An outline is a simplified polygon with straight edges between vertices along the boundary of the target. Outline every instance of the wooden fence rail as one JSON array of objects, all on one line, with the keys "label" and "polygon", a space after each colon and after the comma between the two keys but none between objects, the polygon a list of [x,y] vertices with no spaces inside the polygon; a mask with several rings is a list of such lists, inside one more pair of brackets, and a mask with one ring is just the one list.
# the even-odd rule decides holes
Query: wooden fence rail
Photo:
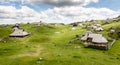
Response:
[{"label": "wooden fence rail", "polygon": [[116,41],[115,39],[109,44],[108,45],[108,49],[109,49],[113,46]]}]

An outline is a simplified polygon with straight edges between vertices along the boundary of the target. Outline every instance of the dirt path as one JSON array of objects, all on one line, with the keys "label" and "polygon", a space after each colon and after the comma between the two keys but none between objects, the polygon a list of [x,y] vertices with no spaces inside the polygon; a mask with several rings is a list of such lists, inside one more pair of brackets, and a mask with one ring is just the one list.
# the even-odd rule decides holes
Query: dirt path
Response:
[{"label": "dirt path", "polygon": [[34,52],[27,53],[15,55],[11,56],[12,57],[16,58],[17,57],[23,57],[28,56],[33,57],[31,56],[35,57],[39,56],[41,52],[43,49],[42,48],[38,46],[36,49],[36,51]]}]

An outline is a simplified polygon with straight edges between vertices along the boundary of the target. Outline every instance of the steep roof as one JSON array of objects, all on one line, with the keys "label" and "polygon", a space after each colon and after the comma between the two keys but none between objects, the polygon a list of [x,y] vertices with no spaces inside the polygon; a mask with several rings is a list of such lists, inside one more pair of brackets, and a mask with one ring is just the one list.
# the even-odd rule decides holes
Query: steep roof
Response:
[{"label": "steep roof", "polygon": [[93,30],[99,31],[102,31],[104,29],[100,27],[99,27]]},{"label": "steep roof", "polygon": [[92,38],[92,42],[97,43],[107,43],[108,41],[101,35],[103,34],[94,34],[90,31],[86,31],[88,32],[85,32],[84,36],[80,39],[83,41],[85,41],[89,38]]},{"label": "steep roof", "polygon": [[16,27],[11,28],[14,30],[18,30],[20,28]]},{"label": "steep roof", "polygon": [[11,35],[10,33],[10,37],[21,37],[29,35],[29,33],[22,30],[20,29],[15,30]]},{"label": "steep roof", "polygon": [[80,39],[84,41],[87,40],[89,34],[93,34],[92,33],[91,31],[87,31],[82,35],[84,36]]},{"label": "steep roof", "polygon": [[87,40],[88,36],[86,35],[82,37],[81,40],[83,41]]},{"label": "steep roof", "polygon": [[88,38],[92,38],[92,42],[97,43],[107,43],[108,41],[101,35],[103,34],[89,34]]}]

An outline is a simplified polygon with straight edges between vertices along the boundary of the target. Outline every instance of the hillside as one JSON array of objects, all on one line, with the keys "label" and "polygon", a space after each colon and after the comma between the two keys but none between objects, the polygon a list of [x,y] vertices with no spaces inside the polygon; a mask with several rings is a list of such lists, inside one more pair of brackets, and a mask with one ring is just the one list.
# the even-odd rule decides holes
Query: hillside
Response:
[{"label": "hillside", "polygon": [[[83,33],[88,29],[84,28],[79,27],[81,26],[74,27],[77,29],[75,30],[69,30],[73,27],[69,25],[56,25],[58,26],[50,25],[41,25],[40,27],[36,28],[34,23],[31,24],[22,24],[19,26],[25,30],[25,31],[30,32],[31,32],[31,35],[26,37],[20,38],[14,38],[8,37],[9,35],[12,31],[11,29],[12,25],[10,25],[3,27],[1,25],[0,30],[0,39],[2,39],[0,42],[0,65],[119,65],[120,63],[120,51],[119,53],[120,47],[120,39],[117,39],[117,40],[111,49],[107,50],[101,50],[90,48],[84,48],[80,41],[75,41],[77,42],[72,43],[68,46],[65,46],[70,40],[75,38],[75,35],[80,35],[81,37]],[[103,34],[107,39],[108,37],[109,29],[112,27],[116,27],[120,26],[120,22],[116,22],[114,21],[110,23],[102,25],[104,31],[100,32],[97,32]],[[103,24],[102,20],[95,23],[98,23]],[[75,48],[75,46],[79,46],[81,48]],[[85,23],[87,22],[83,23],[86,24],[90,23],[92,22]],[[55,33],[55,32],[59,32],[60,33]]]}]

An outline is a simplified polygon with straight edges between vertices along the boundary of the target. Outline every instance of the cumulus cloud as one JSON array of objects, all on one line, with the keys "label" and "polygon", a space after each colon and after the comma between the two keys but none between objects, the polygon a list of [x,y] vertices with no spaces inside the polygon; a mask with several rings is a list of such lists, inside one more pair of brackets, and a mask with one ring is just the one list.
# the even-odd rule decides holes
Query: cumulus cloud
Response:
[{"label": "cumulus cloud", "polygon": [[55,22],[60,23],[58,22],[68,23],[80,21],[92,20],[95,19],[95,20],[99,19],[103,19],[112,18],[118,16],[120,13],[120,11],[116,11],[106,8],[96,8],[90,7],[92,8],[86,8],[82,6],[85,6],[92,2],[95,3],[96,3],[100,0],[0,0],[0,4],[1,3],[7,2],[5,3],[13,2],[17,2],[19,1],[24,3],[39,4],[39,3],[55,6],[54,8],[45,10],[45,11],[38,12],[35,10],[27,6],[21,6],[21,8],[20,9],[16,9],[16,8],[12,6],[8,6],[0,5],[0,23],[16,23],[25,22],[23,23],[30,22],[34,22],[42,20],[42,21],[49,22]]},{"label": "cumulus cloud", "polygon": [[75,7],[77,6],[65,7],[56,7],[52,9],[50,9],[40,12],[35,11],[35,10],[30,8],[26,6],[22,6],[21,9],[16,9],[15,7],[11,6],[0,6],[0,23],[16,23],[25,22],[23,23],[27,22],[25,23],[30,22],[34,22],[42,20],[42,21],[49,22],[54,22],[61,23],[59,22],[68,23],[80,21],[92,20],[103,19],[112,18],[118,16],[120,13],[119,11],[115,11],[105,8],[87,8],[79,6]]},{"label": "cumulus cloud", "polygon": [[112,18],[118,16],[120,13],[120,12],[115,11],[105,8],[92,8],[78,7],[72,6],[74,7],[61,7],[59,8],[57,7],[53,9],[50,9],[43,12],[47,14],[48,15],[52,15],[49,17],[53,20],[58,20],[59,22],[62,21],[66,23],[76,21],[82,21],[95,19],[96,20],[101,19]]},{"label": "cumulus cloud", "polygon": [[0,23],[7,23],[5,22],[9,23],[8,22],[12,23],[25,22],[23,23],[28,22],[33,22],[41,20],[39,19],[42,18],[43,18],[47,16],[43,13],[36,12],[36,11],[26,6],[22,6],[21,9],[16,9],[15,7],[11,6],[0,6]]},{"label": "cumulus cloud", "polygon": [[92,2],[95,3],[96,3],[100,0],[0,0],[1,3],[5,3],[14,2],[20,2],[25,3],[38,4],[42,4],[40,3],[45,4],[59,7],[70,6],[75,6],[79,5],[83,6],[87,5]]},{"label": "cumulus cloud", "polygon": [[92,2],[95,3],[96,3],[100,0],[30,0],[29,2],[33,4],[38,4],[43,3],[49,5],[60,7],[69,6],[76,6],[80,5],[83,6],[87,5]]}]

